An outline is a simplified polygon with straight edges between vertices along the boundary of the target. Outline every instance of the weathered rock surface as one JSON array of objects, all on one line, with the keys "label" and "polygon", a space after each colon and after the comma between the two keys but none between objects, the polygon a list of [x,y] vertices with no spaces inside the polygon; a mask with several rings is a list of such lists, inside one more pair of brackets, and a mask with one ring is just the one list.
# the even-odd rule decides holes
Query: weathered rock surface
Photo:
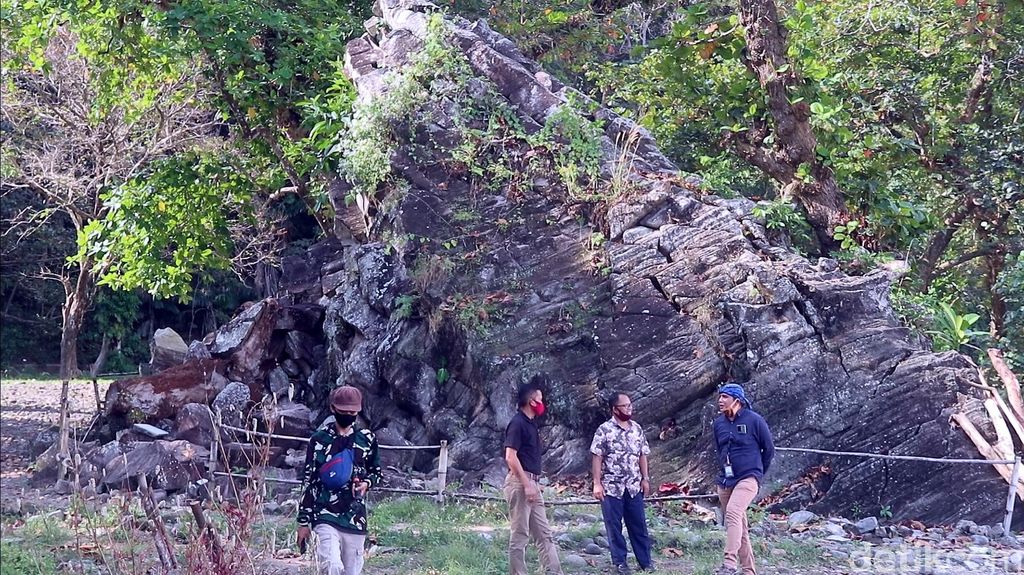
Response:
[{"label": "weathered rock surface", "polygon": [[108,421],[113,419],[117,430],[126,427],[129,423],[142,422],[155,423],[164,419],[173,419],[181,408],[188,403],[200,403],[207,404],[229,383],[223,375],[224,361],[209,359],[176,366],[152,375],[117,380],[108,387],[104,402]]},{"label": "weathered rock surface", "polygon": [[[751,380],[749,394],[774,428],[780,445],[944,457],[976,457],[961,431],[946,424],[950,411],[972,403],[974,368],[958,354],[932,354],[894,317],[888,301],[888,271],[850,278],[825,261],[815,266],[774,240],[752,213],[753,202],[701,195],[698,178],[679,173],[641,127],[598,107],[587,119],[600,120],[601,184],[608,206],[606,216],[592,204],[573,199],[552,175],[527,172],[524,184],[483,182],[453,159],[450,147],[466,140],[465,129],[487,129],[486,116],[511,112],[527,134],[538,131],[581,95],[560,84],[484,23],[455,20],[446,21],[448,40],[467,65],[468,78],[436,78],[424,88],[429,95],[393,125],[392,177],[401,183],[378,189],[377,209],[369,209],[366,245],[319,248],[336,256],[318,270],[305,264],[288,292],[322,298],[327,363],[315,384],[343,380],[365,389],[369,419],[414,443],[452,440],[451,464],[477,478],[499,466],[501,432],[514,411],[513,389],[527,380],[545,383],[551,411],[544,425],[547,471],[559,473],[583,472],[591,433],[604,417],[597,396],[614,388],[631,394],[638,419],[652,430],[671,417],[680,428],[673,439],[655,442],[656,471],[660,477],[710,484],[708,427],[716,385],[728,379]],[[961,515],[988,521],[998,517],[1003,487],[994,471],[986,467],[931,465],[781,453],[770,478],[788,484],[826,462],[830,471],[815,491],[794,490],[789,504],[825,512],[873,502],[890,506],[894,515],[942,522]],[[383,101],[422,51],[430,21],[416,2],[382,1],[383,35],[353,42],[347,60],[362,102]],[[348,187],[331,190],[337,212],[346,215]],[[544,153],[521,142],[506,144],[505,155]],[[592,236],[599,232],[609,239],[595,250]],[[614,171],[624,157],[630,167],[625,175]],[[403,295],[417,302],[399,312]],[[482,157],[482,168],[505,159]]]},{"label": "weathered rock surface", "polygon": [[139,475],[145,474],[153,488],[171,491],[184,489],[188,483],[201,477],[204,459],[209,455],[209,451],[185,441],[168,441],[159,440],[148,443],[139,444],[123,455],[111,458],[103,468],[102,483],[110,488],[127,488],[134,485]]},{"label": "weathered rock surface", "polygon": [[177,332],[170,328],[162,328],[156,330],[150,342],[151,359],[148,366],[153,373],[182,364],[189,349],[188,346]]},{"label": "weathered rock surface", "polygon": [[[346,61],[361,102],[392,111],[391,93],[409,97],[384,131],[392,168],[389,180],[361,201],[365,214],[350,205],[354,185],[341,179],[329,188],[340,231],[362,222],[364,243],[334,237],[283,261],[279,296],[255,304],[205,342],[212,358],[161,373],[223,361],[220,373],[249,387],[251,401],[284,391],[285,379],[321,421],[327,392],[341,381],[363,389],[366,420],[396,443],[450,442],[450,463],[466,483],[502,476],[501,434],[515,410],[514,389],[526,381],[543,383],[551,414],[544,417],[545,467],[549,473],[585,473],[590,436],[606,415],[599,398],[613,389],[631,394],[637,419],[650,431],[655,478],[711,486],[709,426],[717,384],[730,379],[749,381],[748,394],[774,429],[778,445],[938,457],[977,457],[963,433],[947,424],[952,410],[977,413],[974,367],[961,355],[932,353],[896,320],[888,302],[890,271],[847,277],[829,259],[812,264],[791,251],[753,215],[753,202],[703,195],[698,177],[679,173],[643,128],[598,106],[582,114],[587,98],[563,86],[482,22],[444,21],[450,54],[430,68],[422,62],[430,21],[420,1],[382,0],[380,35],[352,41]],[[1006,490],[992,468],[840,458],[781,452],[768,478],[772,485],[797,484],[776,507],[808,507],[817,514],[887,506],[895,517],[943,523],[964,516],[988,524],[999,520]],[[166,418],[190,400],[209,404],[217,392],[167,400],[145,378],[110,386],[111,414]],[[573,191],[557,174],[566,116],[598,130],[587,138],[600,157],[594,178]],[[506,130],[474,149],[475,160],[456,155],[454,150],[496,127]],[[423,452],[391,462],[428,469],[436,455]],[[673,433],[656,440],[661,423],[674,419]],[[422,77],[402,77],[403,71],[418,66]],[[525,136],[551,137],[544,146]]]}]

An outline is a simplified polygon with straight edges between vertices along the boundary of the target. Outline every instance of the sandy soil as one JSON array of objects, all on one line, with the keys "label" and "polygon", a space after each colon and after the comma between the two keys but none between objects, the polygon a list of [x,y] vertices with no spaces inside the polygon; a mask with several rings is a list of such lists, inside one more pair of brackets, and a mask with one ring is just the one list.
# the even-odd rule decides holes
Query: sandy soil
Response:
[{"label": "sandy soil", "polygon": [[[61,385],[57,380],[31,380],[3,379],[0,383],[0,474],[6,486],[13,484],[27,476],[27,469],[32,461],[31,447],[40,432],[56,427],[59,421],[59,412]],[[87,426],[97,411],[95,393],[91,382],[87,381],[72,382],[69,390],[70,414],[74,425],[80,427]],[[100,381],[99,385],[100,397],[104,395],[109,382]]]}]

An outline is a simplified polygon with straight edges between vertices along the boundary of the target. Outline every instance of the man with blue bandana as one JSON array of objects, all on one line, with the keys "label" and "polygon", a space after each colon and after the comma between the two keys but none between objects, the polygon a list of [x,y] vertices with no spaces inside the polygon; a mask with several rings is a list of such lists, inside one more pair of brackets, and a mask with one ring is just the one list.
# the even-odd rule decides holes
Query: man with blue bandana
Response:
[{"label": "man with blue bandana", "polygon": [[768,471],[775,453],[771,432],[764,418],[753,411],[742,386],[733,382],[719,387],[718,408],[721,413],[713,423],[714,438],[720,471],[718,482],[719,498],[725,519],[726,543],[723,564],[714,575],[735,575],[738,565],[742,570],[743,575],[755,575],[754,558],[748,535],[747,509],[756,496],[764,474]]}]

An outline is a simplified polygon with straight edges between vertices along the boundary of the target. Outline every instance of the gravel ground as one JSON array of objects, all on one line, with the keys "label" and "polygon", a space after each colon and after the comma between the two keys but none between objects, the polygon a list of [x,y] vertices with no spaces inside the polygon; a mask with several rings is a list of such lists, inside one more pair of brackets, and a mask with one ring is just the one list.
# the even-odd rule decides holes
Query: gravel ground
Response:
[{"label": "gravel ground", "polygon": [[[4,379],[0,384],[0,474],[6,486],[11,481],[24,478],[32,461],[32,445],[39,433],[58,425],[61,388],[60,382],[55,380],[30,380]],[[80,426],[87,425],[96,411],[95,394],[90,380],[71,383],[69,391],[70,409],[73,424]],[[101,381],[99,387],[101,398],[105,393],[109,382]]]}]

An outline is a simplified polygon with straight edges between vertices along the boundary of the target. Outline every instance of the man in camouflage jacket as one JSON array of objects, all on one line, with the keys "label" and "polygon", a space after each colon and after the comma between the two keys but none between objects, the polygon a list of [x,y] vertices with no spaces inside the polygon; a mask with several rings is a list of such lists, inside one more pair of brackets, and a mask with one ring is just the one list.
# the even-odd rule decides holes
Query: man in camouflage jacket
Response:
[{"label": "man in camouflage jacket", "polygon": [[614,393],[608,402],[612,417],[598,428],[591,444],[594,497],[600,501],[613,565],[617,574],[627,574],[631,572],[626,559],[626,543],[622,532],[623,520],[641,571],[654,571],[651,555],[651,542],[647,529],[644,506],[644,497],[650,494],[650,487],[647,458],[650,449],[642,427],[632,419],[632,406],[630,398],[622,393]]},{"label": "man in camouflage jacket", "polygon": [[[328,575],[357,575],[361,573],[364,560],[363,552],[367,530],[367,516],[363,498],[368,489],[380,484],[381,470],[378,444],[372,431],[357,426],[355,421],[362,408],[362,398],[358,388],[343,386],[333,390],[330,396],[330,404],[335,420],[333,424],[317,430],[310,439],[303,474],[303,492],[298,511],[298,541],[301,549],[313,531],[317,536],[316,554],[321,573]],[[321,478],[321,467],[332,457],[348,448],[352,449],[352,478],[338,489],[328,489]]]}]

